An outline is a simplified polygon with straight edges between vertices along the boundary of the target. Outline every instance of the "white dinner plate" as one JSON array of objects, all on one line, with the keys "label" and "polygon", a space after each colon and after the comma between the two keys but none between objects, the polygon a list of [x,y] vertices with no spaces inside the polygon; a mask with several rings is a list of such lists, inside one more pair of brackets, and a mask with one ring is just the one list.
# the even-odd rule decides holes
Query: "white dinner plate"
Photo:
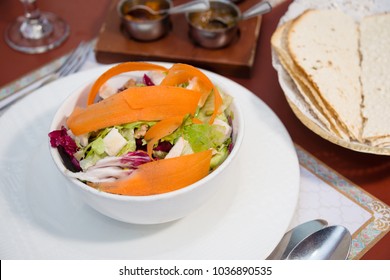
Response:
[{"label": "white dinner plate", "polygon": [[147,226],[127,224],[103,216],[73,196],[69,190],[70,184],[59,172],[50,157],[48,139],[49,126],[56,110],[64,99],[80,86],[90,82],[105,70],[106,66],[79,73],[57,81],[35,92],[9,108],[0,118],[1,143],[0,148],[0,259],[210,259],[264,259],[274,248],[288,227],[297,204],[299,189],[299,165],[293,144],[285,128],[275,114],[255,95],[235,82],[216,74],[206,71],[211,79],[234,98],[243,111],[245,126],[245,136],[238,156],[223,180],[226,191],[210,199],[207,204],[183,219],[165,224]]}]

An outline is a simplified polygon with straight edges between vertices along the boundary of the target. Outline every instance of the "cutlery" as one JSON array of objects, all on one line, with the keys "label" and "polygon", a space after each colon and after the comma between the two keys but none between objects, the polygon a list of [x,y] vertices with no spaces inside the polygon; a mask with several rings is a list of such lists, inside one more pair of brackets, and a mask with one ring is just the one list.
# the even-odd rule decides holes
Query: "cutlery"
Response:
[{"label": "cutlery", "polygon": [[269,260],[284,260],[295,246],[304,239],[313,233],[321,229],[322,229],[328,225],[327,221],[320,219],[315,219],[317,220],[312,220],[299,225],[289,231],[283,236],[281,240],[277,246],[273,251],[266,259]]},{"label": "cutlery", "polygon": [[81,67],[84,63],[88,57],[91,47],[89,43],[82,42],[65,60],[63,64],[53,73],[49,74],[17,91],[14,92],[0,100],[0,110],[23,97],[43,86],[61,77],[64,77],[70,74],[77,72]]},{"label": "cutlery", "polygon": [[296,245],[291,251],[286,260],[344,260],[348,257],[351,245],[352,239],[350,232],[344,227],[339,225],[326,227],[313,233]]}]

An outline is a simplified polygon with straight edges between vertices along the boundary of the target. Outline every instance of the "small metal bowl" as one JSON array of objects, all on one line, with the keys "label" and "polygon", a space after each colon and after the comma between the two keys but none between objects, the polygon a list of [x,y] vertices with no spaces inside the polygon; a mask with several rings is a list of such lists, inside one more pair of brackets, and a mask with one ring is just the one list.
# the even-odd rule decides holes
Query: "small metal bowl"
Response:
[{"label": "small metal bowl", "polygon": [[123,0],[118,3],[117,10],[121,18],[122,26],[129,36],[135,40],[144,41],[153,41],[161,38],[168,34],[171,28],[170,18],[168,13],[163,13],[158,15],[154,15],[140,9],[130,10],[137,5],[143,5],[148,6],[157,11],[160,10],[166,10],[172,7],[172,0]]},{"label": "small metal bowl", "polygon": [[267,13],[271,11],[272,7],[268,1],[263,1],[256,4],[244,12],[242,13],[236,4],[235,4],[230,0],[209,0],[210,8],[208,11],[188,13],[185,15],[189,26],[189,35],[194,42],[202,47],[214,49],[226,47],[238,38],[239,24],[240,21],[244,20]]},{"label": "small metal bowl", "polygon": [[[189,36],[199,46],[212,49],[221,48],[229,45],[238,35],[238,21],[241,16],[241,12],[235,4],[228,0],[210,0],[210,7],[209,11],[189,13],[185,15],[189,26]],[[223,18],[227,25],[210,24],[210,20],[215,18]]]}]

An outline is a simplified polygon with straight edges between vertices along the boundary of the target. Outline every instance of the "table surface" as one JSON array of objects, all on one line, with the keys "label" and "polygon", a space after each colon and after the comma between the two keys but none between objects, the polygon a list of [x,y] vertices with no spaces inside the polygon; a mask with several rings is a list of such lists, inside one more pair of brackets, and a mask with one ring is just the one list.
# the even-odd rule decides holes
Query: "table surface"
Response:
[{"label": "table surface", "polygon": [[[270,38],[277,25],[280,18],[287,10],[290,0],[275,7],[271,13],[264,16],[261,29],[253,71],[251,78],[244,78],[228,77],[247,88],[263,100],[278,116],[285,125],[293,140],[297,144],[334,170],[349,180],[388,205],[390,205],[390,157],[361,153],[345,149],[322,139],[303,125],[295,116],[287,103],[282,90],[278,82],[277,74],[271,63],[271,53]],[[50,11],[60,15],[69,23],[71,30],[70,36],[62,46],[45,54],[30,55],[17,52],[11,49],[5,44],[4,39],[0,40],[0,88],[41,66],[67,53],[77,46],[80,41],[84,40],[88,41],[96,38],[111,1],[107,0],[94,1],[90,0],[78,1],[74,0],[62,1],[38,0],[41,11]],[[0,4],[0,33],[4,34],[5,26],[23,12],[21,4],[14,0],[2,0]],[[361,259],[390,259],[390,233],[379,240]]]}]

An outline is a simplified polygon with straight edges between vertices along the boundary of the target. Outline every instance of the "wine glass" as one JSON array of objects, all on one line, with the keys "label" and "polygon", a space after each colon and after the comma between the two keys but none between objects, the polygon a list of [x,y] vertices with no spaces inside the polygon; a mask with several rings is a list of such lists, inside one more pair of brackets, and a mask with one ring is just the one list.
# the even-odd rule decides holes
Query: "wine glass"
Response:
[{"label": "wine glass", "polygon": [[25,14],[19,17],[6,28],[5,35],[5,40],[9,46],[18,51],[31,54],[42,53],[57,47],[69,36],[70,30],[69,25],[62,19],[53,13],[45,12],[41,12],[38,8],[36,0],[20,0],[24,6]]}]

